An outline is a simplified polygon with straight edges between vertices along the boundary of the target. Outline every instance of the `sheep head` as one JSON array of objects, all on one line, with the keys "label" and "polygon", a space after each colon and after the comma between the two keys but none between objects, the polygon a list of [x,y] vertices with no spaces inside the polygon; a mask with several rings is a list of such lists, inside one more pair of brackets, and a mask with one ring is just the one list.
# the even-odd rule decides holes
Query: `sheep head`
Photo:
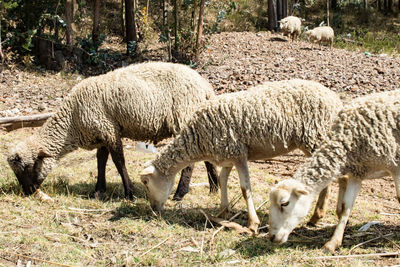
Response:
[{"label": "sheep head", "polygon": [[271,191],[270,196],[269,229],[269,237],[271,241],[281,244],[286,242],[290,233],[304,218],[307,215],[312,203],[313,198],[309,192],[307,192],[305,186],[299,181],[293,179],[290,179],[279,182]]},{"label": "sheep head", "polygon": [[313,41],[316,37],[315,38],[315,34],[314,30],[307,30],[305,33],[305,35],[309,41]]},{"label": "sheep head", "polygon": [[21,142],[11,149],[7,159],[10,166],[14,172],[26,195],[29,195],[35,192],[40,186],[50,170],[54,161],[49,154],[47,154],[45,150],[35,139],[31,137],[26,140]]},{"label": "sheep head", "polygon": [[143,170],[141,174],[141,180],[144,185],[146,189],[147,195],[150,201],[151,206],[154,211],[162,211],[165,203],[172,191],[174,183],[174,178],[163,174],[159,171],[157,169],[154,165],[150,165]]}]

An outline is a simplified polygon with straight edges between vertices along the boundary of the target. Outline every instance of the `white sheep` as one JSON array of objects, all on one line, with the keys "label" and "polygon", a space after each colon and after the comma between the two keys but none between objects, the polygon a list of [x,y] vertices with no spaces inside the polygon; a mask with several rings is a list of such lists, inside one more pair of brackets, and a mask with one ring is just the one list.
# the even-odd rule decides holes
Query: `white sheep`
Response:
[{"label": "white sheep", "polygon": [[330,49],[332,49],[334,40],[334,31],[331,27],[327,26],[320,26],[322,27],[317,27],[311,30],[306,31],[305,34],[308,38],[308,40],[312,42],[314,48],[314,45],[317,41],[319,44],[320,49],[321,47],[321,43],[324,42],[329,44],[330,45]]},{"label": "white sheep", "polygon": [[221,95],[211,101],[195,112],[187,125],[173,141],[161,151],[148,167],[141,174],[141,179],[145,186],[153,209],[158,211],[162,210],[174,184],[174,177],[179,170],[188,165],[198,161],[207,160],[223,167],[220,176],[221,198],[221,211],[228,211],[227,179],[233,166],[238,170],[242,192],[249,212],[249,228],[256,233],[259,223],[252,199],[247,161],[270,158],[287,153],[297,148],[309,155],[324,138],[328,127],[341,106],[341,102],[336,94],[317,82],[301,80],[289,80],[285,81],[267,83],[245,91]]},{"label": "white sheep", "polygon": [[400,122],[400,90],[395,91],[373,94],[355,100],[341,111],[334,122],[328,136],[319,149],[297,170],[292,179],[281,181],[270,192],[269,236],[272,241],[279,243],[286,242],[290,233],[303,219],[307,215],[313,200],[324,187],[344,174],[348,179],[340,179],[340,191],[337,206],[337,214],[339,218],[339,222],[333,235],[324,247],[332,252],[341,245],[345,228],[356,197],[360,189],[363,180],[378,178],[391,173],[395,183],[397,196],[400,202],[400,132],[399,128]]},{"label": "white sheep", "polygon": [[130,180],[126,169],[121,138],[125,137],[135,140],[157,142],[178,133],[183,127],[188,117],[200,103],[214,97],[213,87],[195,71],[185,65],[157,62],[152,62],[128,66],[96,77],[87,78],[74,87],[59,109],[42,127],[39,131],[11,149],[8,161],[23,188],[25,194],[30,194],[36,191],[59,158],[79,147],[86,149],[97,149],[98,179],[96,186],[96,193],[102,193],[106,191],[105,168],[109,153],[110,154],[122,178],[126,197],[133,198],[133,185]]},{"label": "white sheep", "polygon": [[293,16],[289,16],[284,18],[280,21],[280,28],[285,36],[287,36],[293,40],[297,39],[300,36],[301,32],[301,19],[297,17]]}]

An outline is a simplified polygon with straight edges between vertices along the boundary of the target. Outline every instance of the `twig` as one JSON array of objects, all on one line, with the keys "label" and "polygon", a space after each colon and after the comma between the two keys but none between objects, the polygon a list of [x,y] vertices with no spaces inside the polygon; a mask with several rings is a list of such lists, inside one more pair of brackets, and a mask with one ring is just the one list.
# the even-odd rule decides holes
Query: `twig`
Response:
[{"label": "twig", "polygon": [[270,200],[268,199],[264,200],[256,209],[256,212],[258,210]]},{"label": "twig", "polygon": [[398,246],[395,242],[394,242],[386,237],[382,235],[381,231],[378,231],[380,230],[376,227],[373,228],[379,233],[382,238],[390,242],[391,243],[400,250],[399,244]]},{"label": "twig", "polygon": [[215,228],[210,219],[208,215],[209,214],[207,214],[202,210],[199,211],[206,217],[206,222],[207,224],[207,220],[213,228]]},{"label": "twig", "polygon": [[171,236],[168,237],[159,243],[148,250],[140,255],[140,257],[142,257],[154,249],[158,248],[160,246],[168,240]]},{"label": "twig", "polygon": [[27,256],[20,254],[12,252],[4,252],[10,254],[11,254],[15,256],[20,257],[31,260],[36,261],[38,261],[54,265],[59,266],[67,267],[71,267],[71,265],[67,265],[54,262],[40,259],[38,258]]},{"label": "twig", "polygon": [[381,253],[363,254],[344,255],[325,256],[313,257],[306,258],[306,260],[328,260],[333,259],[350,258],[354,258],[373,257],[397,257],[399,254],[399,252],[390,252],[386,253]]},{"label": "twig", "polygon": [[368,243],[369,243],[378,239],[386,237],[393,235],[393,233],[388,233],[390,234],[382,235],[381,235],[378,237],[373,238],[358,244],[352,247],[349,251],[349,253],[356,248]]},{"label": "twig", "polygon": [[70,210],[76,211],[89,212],[111,212],[111,210],[103,209],[85,209],[70,207],[67,208]]}]

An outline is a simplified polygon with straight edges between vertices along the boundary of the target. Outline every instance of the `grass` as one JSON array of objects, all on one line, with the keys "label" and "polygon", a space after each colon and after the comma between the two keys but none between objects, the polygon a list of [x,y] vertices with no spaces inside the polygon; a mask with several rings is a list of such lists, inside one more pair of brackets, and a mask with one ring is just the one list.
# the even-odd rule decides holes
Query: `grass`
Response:
[{"label": "grass", "polygon": [[[15,178],[4,157],[0,162],[0,265],[15,265],[19,257],[24,265],[29,261],[38,266],[55,266],[54,263],[72,266],[200,266],[223,266],[306,265],[365,266],[399,264],[399,258],[366,258],[331,260],[316,260],[312,257],[326,255],[320,249],[334,231],[333,226],[310,227],[303,225],[294,232],[287,243],[281,246],[273,244],[264,237],[241,236],[230,230],[220,231],[212,241],[212,236],[217,226],[207,222],[200,209],[213,214],[218,213],[219,199],[218,195],[209,195],[207,187],[194,187],[182,202],[167,201],[165,213],[161,217],[154,214],[150,209],[138,177],[142,164],[154,156],[137,152],[128,147],[125,152],[128,170],[137,189],[135,201],[127,201],[123,199],[123,187],[118,174],[110,159],[107,168],[107,198],[103,201],[90,198],[95,184],[96,166],[95,151],[78,150],[63,158],[45,181],[41,189],[55,199],[54,203],[43,203],[33,196],[27,197],[23,196]],[[400,239],[399,216],[378,215],[383,211],[398,214],[396,210],[385,210],[383,204],[398,207],[393,198],[394,191],[376,199],[373,194],[361,194],[357,201],[349,226],[346,230],[344,244],[335,254],[340,255],[347,255],[351,248],[359,243],[383,234],[393,233],[389,240],[379,239],[351,251],[352,254],[387,252],[399,251]],[[268,198],[268,193],[277,178],[270,175],[265,163],[250,163],[255,204],[258,205]],[[32,132],[31,130],[18,130],[10,133],[0,135],[0,150],[4,156],[8,148],[14,142],[22,139]],[[229,184],[229,195],[232,200],[241,194],[237,173],[233,171]],[[205,170],[202,164],[198,164],[194,172],[193,183],[207,181]],[[383,222],[363,234],[356,230],[368,221],[377,219]],[[326,224],[335,223],[334,202],[332,196],[327,217],[322,221]],[[267,222],[267,213],[268,203],[257,212],[264,226]],[[233,208],[232,213],[247,209],[242,198]],[[234,221],[243,225],[247,223],[247,213],[245,212]]]}]

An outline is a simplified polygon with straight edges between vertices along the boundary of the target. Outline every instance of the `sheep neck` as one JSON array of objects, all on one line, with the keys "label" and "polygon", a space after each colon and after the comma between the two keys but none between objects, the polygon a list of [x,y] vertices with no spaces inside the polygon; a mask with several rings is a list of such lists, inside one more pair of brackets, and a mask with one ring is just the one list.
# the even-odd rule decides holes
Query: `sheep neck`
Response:
[{"label": "sheep neck", "polygon": [[169,176],[175,176],[180,170],[193,163],[202,160],[202,154],[197,146],[192,142],[191,142],[183,130],[176,138],[163,149],[153,162],[153,165],[162,173]]},{"label": "sheep neck", "polygon": [[58,112],[51,117],[43,126],[39,132],[40,139],[43,147],[47,153],[56,159],[60,158],[64,155],[76,149],[77,147],[74,141],[73,132],[72,114],[66,107],[66,105],[63,105]]},{"label": "sheep neck", "polygon": [[314,153],[312,157],[307,160],[306,163],[301,166],[295,174],[293,178],[304,184],[309,192],[313,195],[316,196],[327,186],[334,180],[345,172],[347,157],[344,146],[339,142],[334,141],[329,144],[322,147]]}]

